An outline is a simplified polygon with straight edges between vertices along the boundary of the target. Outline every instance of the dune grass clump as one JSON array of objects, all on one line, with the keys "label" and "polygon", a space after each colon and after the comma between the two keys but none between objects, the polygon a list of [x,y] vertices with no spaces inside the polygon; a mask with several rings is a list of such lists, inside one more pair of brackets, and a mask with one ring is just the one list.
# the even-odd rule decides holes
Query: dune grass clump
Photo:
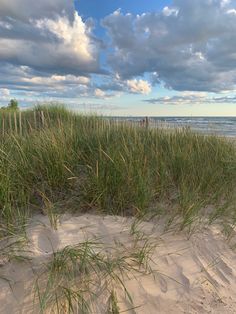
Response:
[{"label": "dune grass clump", "polygon": [[205,213],[204,208],[211,208],[208,216],[212,219],[225,216],[235,219],[236,152],[234,144],[222,138],[197,134],[185,129],[171,131],[158,128],[143,128],[128,122],[113,122],[101,117],[77,115],[61,107],[40,106],[33,110],[15,113],[6,118],[6,113],[0,113],[0,173],[0,221],[11,229],[15,229],[24,224],[26,217],[40,211],[50,216],[52,224],[56,227],[55,216],[58,212],[58,207],[79,212],[92,210],[96,212],[120,215],[143,215],[149,213],[182,217],[183,224],[187,225]]},{"label": "dune grass clump", "polygon": [[[44,265],[35,282],[35,303],[39,305],[40,311],[43,313],[49,311],[53,313],[95,313],[98,311],[97,306],[103,309],[104,313],[120,313],[118,296],[116,291],[124,291],[122,293],[132,308],[134,308],[133,301],[131,296],[125,285],[125,280],[135,273],[144,274],[148,274],[146,264],[153,252],[154,247],[146,241],[145,247],[151,246],[149,250],[145,252],[142,260],[139,259],[139,251],[143,246],[143,241],[139,241],[129,248],[116,249],[112,249],[112,254],[103,250],[103,244],[95,240],[87,240],[74,246],[67,246],[61,250],[54,252],[49,262]],[[98,302],[99,297],[103,298]]]}]

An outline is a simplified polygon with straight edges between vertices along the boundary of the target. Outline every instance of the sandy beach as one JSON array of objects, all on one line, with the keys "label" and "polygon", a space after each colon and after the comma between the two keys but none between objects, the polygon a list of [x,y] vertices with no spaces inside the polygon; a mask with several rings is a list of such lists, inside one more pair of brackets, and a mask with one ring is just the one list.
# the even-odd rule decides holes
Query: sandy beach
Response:
[{"label": "sandy beach", "polygon": [[[149,257],[149,266],[152,271],[140,274],[132,272],[124,275],[123,279],[126,287],[133,300],[132,307],[122,288],[115,286],[120,312],[153,314],[158,313],[184,313],[188,314],[207,313],[236,313],[236,254],[233,250],[234,237],[228,242],[222,232],[222,226],[214,225],[200,229],[191,235],[183,231],[177,233],[172,230],[164,231],[163,226],[152,222],[142,222],[135,226],[133,218],[124,218],[116,216],[105,216],[85,215],[77,216],[65,215],[61,217],[56,231],[52,229],[46,216],[38,215],[31,220],[26,231],[29,242],[27,246],[29,252],[23,255],[32,258],[26,261],[8,260],[2,260],[0,270],[0,313],[39,313],[39,305],[34,291],[35,280],[44,264],[51,259],[53,252],[59,251],[69,245],[74,246],[88,239],[93,240],[99,239],[102,244],[101,251],[114,254],[121,249],[124,253],[129,251],[137,239],[136,234],[142,234],[141,243],[145,236],[152,244],[152,251]],[[92,313],[102,314],[106,313],[107,297],[106,293],[97,296],[92,305]],[[47,313],[54,313],[51,309]]]}]

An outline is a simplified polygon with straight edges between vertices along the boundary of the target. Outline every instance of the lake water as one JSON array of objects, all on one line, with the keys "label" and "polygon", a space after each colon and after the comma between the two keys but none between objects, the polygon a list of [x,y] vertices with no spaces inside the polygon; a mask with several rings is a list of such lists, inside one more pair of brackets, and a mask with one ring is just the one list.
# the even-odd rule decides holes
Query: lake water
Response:
[{"label": "lake water", "polygon": [[[236,117],[149,117],[150,126],[160,126],[172,128],[177,127],[188,127],[194,131],[199,132],[206,134],[214,134],[222,136],[232,137],[236,137]],[[142,120],[142,117],[130,117],[120,118],[116,118],[123,120],[137,121],[137,122]]]}]

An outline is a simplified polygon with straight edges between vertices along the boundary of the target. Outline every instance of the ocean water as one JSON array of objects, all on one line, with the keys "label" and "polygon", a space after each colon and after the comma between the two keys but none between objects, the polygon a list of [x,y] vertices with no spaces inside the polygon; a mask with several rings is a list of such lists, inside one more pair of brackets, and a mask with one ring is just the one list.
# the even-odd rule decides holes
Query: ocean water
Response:
[{"label": "ocean water", "polygon": [[[159,126],[170,128],[177,128],[188,127],[194,131],[206,134],[213,134],[221,136],[232,137],[236,137],[236,117],[149,117],[150,125],[154,127]],[[144,117],[130,117],[122,118],[116,117],[119,119],[123,120],[123,119],[131,121],[137,122],[141,121]]]}]

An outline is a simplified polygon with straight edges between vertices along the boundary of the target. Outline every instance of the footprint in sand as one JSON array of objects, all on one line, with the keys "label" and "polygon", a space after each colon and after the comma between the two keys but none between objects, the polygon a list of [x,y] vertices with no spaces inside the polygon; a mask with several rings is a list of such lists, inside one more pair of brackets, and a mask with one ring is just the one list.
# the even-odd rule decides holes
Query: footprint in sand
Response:
[{"label": "footprint in sand", "polygon": [[160,294],[160,290],[165,293],[167,292],[167,285],[165,280],[160,276],[159,278],[159,275],[157,279],[156,277],[156,281],[153,277],[143,277],[141,280],[141,285],[147,294],[154,296],[159,296]]},{"label": "footprint in sand", "polygon": [[40,225],[35,228],[29,232],[29,239],[33,245],[33,250],[34,250],[38,253],[48,254],[52,253],[58,249],[59,243],[59,239],[57,231],[52,230],[51,228],[47,226]]},{"label": "footprint in sand", "polygon": [[159,282],[161,291],[164,293],[166,293],[168,291],[168,287],[167,282],[163,277],[164,276],[159,275],[161,276],[158,276],[157,278]]}]

